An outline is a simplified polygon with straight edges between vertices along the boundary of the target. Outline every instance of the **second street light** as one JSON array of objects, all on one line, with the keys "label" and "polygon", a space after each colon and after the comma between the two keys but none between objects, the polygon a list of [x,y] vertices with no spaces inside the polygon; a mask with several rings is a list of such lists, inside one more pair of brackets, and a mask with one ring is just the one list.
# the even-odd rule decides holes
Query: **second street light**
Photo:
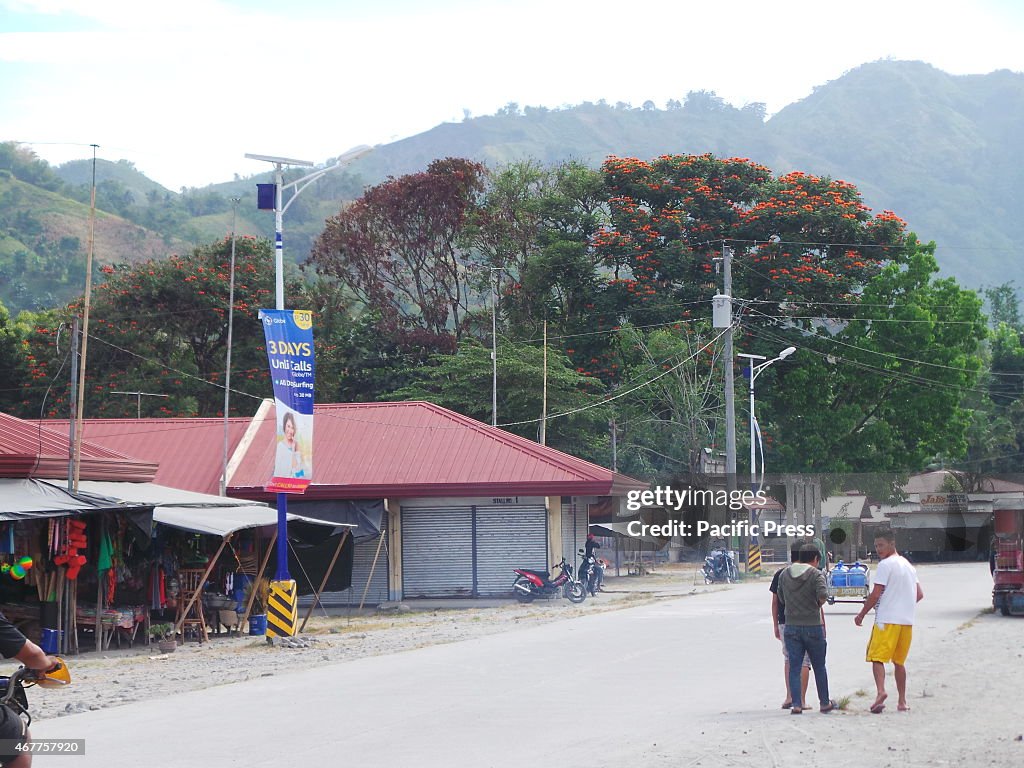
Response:
[{"label": "second street light", "polygon": [[[768,359],[764,356],[744,353],[740,353],[736,356],[748,359],[749,367],[749,401],[750,423],[750,474],[751,492],[755,494],[760,491],[763,484],[764,472],[763,443],[762,445],[761,482],[757,478],[756,443],[760,443],[760,430],[756,420],[755,411],[755,383],[757,376],[774,363],[786,358],[796,351],[796,347],[790,346],[781,351],[775,358]],[[760,548],[755,538],[743,548],[747,553],[747,571],[755,570],[760,572]],[[757,522],[756,518],[751,520],[752,525]],[[763,361],[755,365],[755,360]]]},{"label": "second street light", "polygon": [[[755,417],[755,381],[758,375],[771,365],[788,357],[796,351],[796,347],[790,346],[783,350],[777,357],[770,359],[759,355],[740,353],[736,356],[748,359],[750,372],[749,379],[750,442],[750,471],[751,491],[755,493],[760,490],[760,484],[757,479],[757,467],[755,449],[755,442],[760,442],[760,430]],[[762,482],[764,477],[763,444],[762,446],[762,463],[761,470]],[[765,361],[758,364],[754,364],[755,360]]]}]

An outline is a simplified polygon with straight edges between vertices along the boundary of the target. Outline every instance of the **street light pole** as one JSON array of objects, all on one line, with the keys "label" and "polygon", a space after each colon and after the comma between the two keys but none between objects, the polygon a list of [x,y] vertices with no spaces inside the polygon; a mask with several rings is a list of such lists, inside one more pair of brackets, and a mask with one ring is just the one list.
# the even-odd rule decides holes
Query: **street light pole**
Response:
[{"label": "street light pole", "polygon": [[[739,352],[737,356],[748,360],[750,368],[749,383],[750,437],[750,473],[751,493],[755,494],[760,491],[763,484],[764,468],[763,445],[761,467],[762,479],[760,484],[757,480],[757,466],[755,450],[755,438],[760,443],[759,437],[760,433],[755,414],[755,383],[757,376],[772,364],[789,356],[796,351],[796,347],[790,346],[785,349],[776,357],[769,360],[764,356]],[[760,571],[760,550],[756,537],[752,539],[744,534],[742,551],[746,552],[746,571]],[[751,511],[751,525],[758,522],[756,513]],[[755,365],[754,360],[765,361]]]},{"label": "street light pole", "polygon": [[[246,153],[245,158],[273,163],[275,167],[275,261],[276,309],[284,310],[283,216],[285,211],[308,186],[327,173],[341,168],[372,150],[371,146],[361,145],[350,150],[338,157],[334,165],[311,173],[286,185],[294,190],[287,203],[283,203],[283,195],[285,186],[283,182],[283,165],[311,167],[313,162],[282,157]],[[282,582],[290,581],[287,559],[287,494],[279,493],[277,497],[278,523],[278,544],[276,581]]]},{"label": "street light pole", "polygon": [[[291,166],[312,167],[314,162],[282,157],[246,153],[245,158],[273,163],[275,167],[275,286],[276,309],[280,310],[284,309],[283,244],[283,217],[286,210],[305,189],[327,173],[340,169],[371,151],[372,147],[361,145],[347,151],[338,157],[334,165],[313,172],[285,185],[283,181],[283,167],[287,165]],[[285,188],[294,190],[287,203],[283,202]]]},{"label": "street light pole", "polygon": [[[765,356],[743,353],[739,353],[737,357],[746,358],[749,362],[750,367],[749,388],[750,432],[750,471],[751,491],[755,493],[761,488],[757,480],[756,469],[755,440],[759,432],[755,415],[755,381],[758,375],[771,365],[786,358],[796,351],[796,347],[790,346],[785,349],[776,357],[769,360]],[[762,483],[764,475],[764,464],[762,455]],[[754,360],[765,361],[755,365]]]}]

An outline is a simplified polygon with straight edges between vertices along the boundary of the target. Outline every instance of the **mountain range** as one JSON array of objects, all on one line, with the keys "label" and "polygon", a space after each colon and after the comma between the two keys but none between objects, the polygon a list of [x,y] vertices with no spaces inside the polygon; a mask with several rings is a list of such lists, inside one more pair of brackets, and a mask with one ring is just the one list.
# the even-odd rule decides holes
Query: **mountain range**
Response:
[{"label": "mountain range", "polygon": [[[466,157],[495,165],[527,157],[550,163],[572,158],[597,166],[609,155],[651,158],[664,154],[705,154],[748,157],[779,174],[797,170],[854,182],[872,209],[895,211],[924,241],[935,240],[942,273],[974,288],[1014,281],[1024,285],[1024,261],[1016,257],[1017,226],[1024,212],[1024,74],[1003,70],[983,75],[950,75],[922,62],[884,60],[857,67],[768,118],[762,103],[736,108],[710,92],[696,91],[663,106],[590,103],[556,109],[509,104],[492,116],[470,117],[379,148],[341,173],[328,174],[289,208],[286,224],[286,252],[301,261],[329,215],[336,213],[342,200],[356,197],[365,184],[424,169],[431,160],[449,156]],[[103,247],[97,239],[97,258],[102,264],[168,253],[229,234],[234,213],[239,233],[272,236],[273,216],[255,210],[255,183],[269,180],[269,174],[176,192],[164,189],[125,162],[97,162],[97,178],[106,215]],[[86,242],[90,160],[81,160],[52,169],[65,185],[59,189],[43,189],[0,169],[0,299],[12,310],[41,304],[29,274],[32,265],[52,264],[62,237],[65,256],[80,258],[84,250],[71,255],[71,237]],[[56,292],[50,280],[46,300],[70,298],[74,280]],[[48,238],[50,257],[38,254],[38,243]]]}]

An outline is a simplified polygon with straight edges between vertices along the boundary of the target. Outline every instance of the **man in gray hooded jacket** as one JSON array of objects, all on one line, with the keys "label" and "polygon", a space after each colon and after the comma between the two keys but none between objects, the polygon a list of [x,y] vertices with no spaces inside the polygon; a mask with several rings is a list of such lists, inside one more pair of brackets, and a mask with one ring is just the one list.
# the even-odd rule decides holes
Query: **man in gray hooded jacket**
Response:
[{"label": "man in gray hooded jacket", "polygon": [[[827,589],[824,574],[818,568],[820,553],[813,544],[805,544],[800,551],[798,561],[782,571],[779,582],[779,601],[784,606],[786,617],[784,640],[790,659],[802,659],[805,652],[809,655],[814,674],[821,713],[832,712],[838,706],[829,696],[826,666],[826,641],[822,605],[827,601]],[[790,687],[792,694],[792,714],[802,714],[805,702],[801,701],[800,664],[790,664]]]}]

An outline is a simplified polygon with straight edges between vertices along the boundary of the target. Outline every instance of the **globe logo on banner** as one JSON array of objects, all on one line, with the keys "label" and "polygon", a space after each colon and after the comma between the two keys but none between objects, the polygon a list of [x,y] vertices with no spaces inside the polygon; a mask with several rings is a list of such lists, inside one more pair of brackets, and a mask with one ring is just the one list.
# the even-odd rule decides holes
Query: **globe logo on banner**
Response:
[{"label": "globe logo on banner", "polygon": [[265,490],[280,493],[303,493],[311,482],[313,463],[314,352],[312,329],[312,312],[300,310],[260,310],[259,315],[264,327],[267,351],[276,409],[276,443],[274,468],[271,480],[264,486]]}]

